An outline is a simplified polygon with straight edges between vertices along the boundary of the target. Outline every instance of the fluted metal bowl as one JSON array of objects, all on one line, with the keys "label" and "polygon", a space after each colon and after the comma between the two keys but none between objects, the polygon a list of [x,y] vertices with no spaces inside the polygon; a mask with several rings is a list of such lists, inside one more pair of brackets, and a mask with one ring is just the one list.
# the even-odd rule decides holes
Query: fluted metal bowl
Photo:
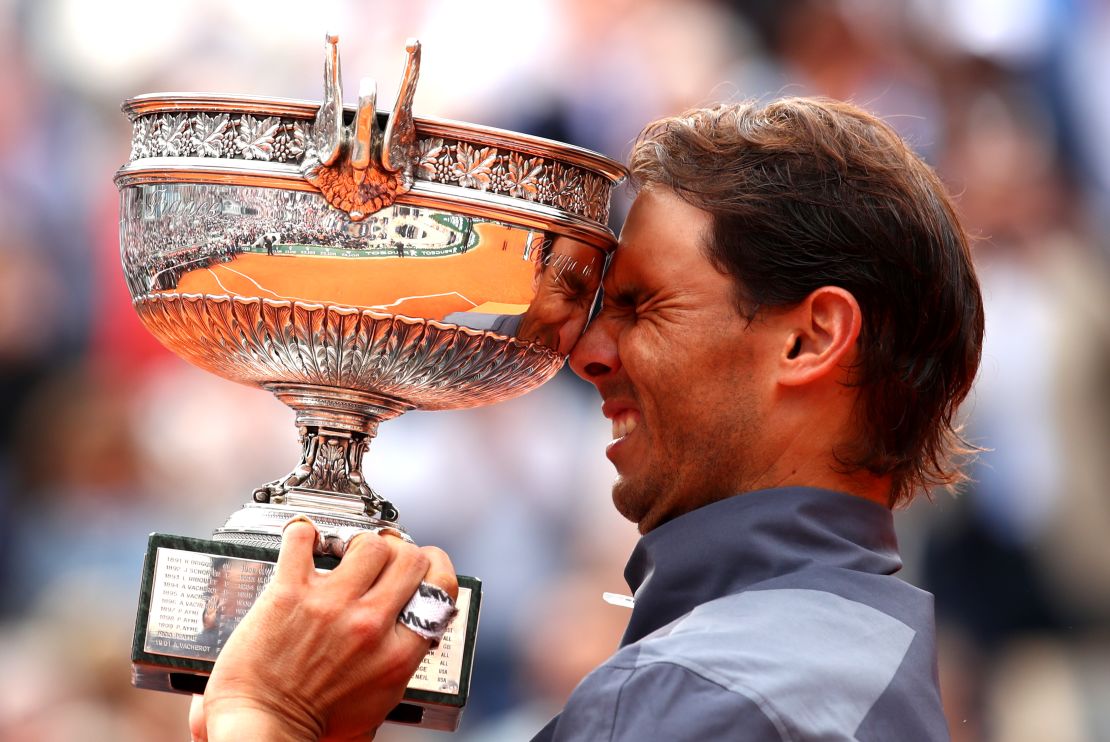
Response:
[{"label": "fluted metal bowl", "polygon": [[411,189],[385,208],[358,220],[332,205],[301,173],[318,103],[178,94],[141,96],[124,104],[134,126],[133,155],[115,177],[121,191],[121,246],[125,276],[138,313],[153,334],[176,353],[207,370],[241,383],[299,382],[380,391],[429,409],[485,404],[526,391],[555,373],[583,326],[614,238],[606,225],[610,189],[623,172],[617,163],[566,145],[465,124],[415,119],[418,153]]}]

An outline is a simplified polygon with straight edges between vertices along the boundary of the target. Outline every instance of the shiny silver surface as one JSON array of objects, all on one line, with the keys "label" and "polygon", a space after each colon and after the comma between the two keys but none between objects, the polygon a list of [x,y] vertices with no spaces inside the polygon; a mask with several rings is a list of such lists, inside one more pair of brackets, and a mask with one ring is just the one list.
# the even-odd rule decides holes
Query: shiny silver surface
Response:
[{"label": "shiny silver surface", "polygon": [[374,84],[363,80],[357,111],[343,107],[337,40],[327,37],[324,103],[198,94],[144,95],[123,105],[133,124],[131,158],[115,177],[121,192],[121,254],[126,282],[141,320],[162,343],[190,362],[233,381],[269,389],[296,411],[303,457],[290,473],[255,490],[255,503],[231,518],[220,539],[276,543],[275,516],[291,508],[371,527],[395,520],[397,510],[371,490],[361,471],[361,458],[380,421],[414,408],[443,409],[488,404],[526,392],[554,375],[584,328],[615,238],[607,226],[610,189],[624,174],[620,165],[582,149],[486,127],[414,117],[411,108],[419,67],[420,43],[411,40],[400,95],[389,116],[375,110]]}]

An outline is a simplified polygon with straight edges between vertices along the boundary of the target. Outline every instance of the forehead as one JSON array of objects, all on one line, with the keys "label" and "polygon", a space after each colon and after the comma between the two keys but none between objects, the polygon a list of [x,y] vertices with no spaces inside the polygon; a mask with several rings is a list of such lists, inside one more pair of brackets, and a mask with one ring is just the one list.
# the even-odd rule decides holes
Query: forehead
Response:
[{"label": "forehead", "polygon": [[612,261],[608,275],[615,280],[648,277],[679,279],[693,277],[707,271],[717,273],[705,255],[704,246],[709,237],[712,221],[709,213],[686,202],[669,189],[648,185],[637,195],[620,236],[620,242]]}]

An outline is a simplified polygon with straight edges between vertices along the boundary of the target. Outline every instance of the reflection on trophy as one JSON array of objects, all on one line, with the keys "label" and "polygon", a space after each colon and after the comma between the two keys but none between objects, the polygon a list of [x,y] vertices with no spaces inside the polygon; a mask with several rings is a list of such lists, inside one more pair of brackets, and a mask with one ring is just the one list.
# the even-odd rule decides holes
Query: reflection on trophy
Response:
[{"label": "reflection on trophy", "polygon": [[[408,539],[393,504],[374,490],[361,469],[364,454],[380,423],[411,409],[450,409],[488,404],[524,393],[555,375],[586,323],[615,237],[606,226],[611,187],[623,177],[621,165],[579,148],[490,128],[412,116],[421,45],[412,40],[397,100],[389,115],[376,111],[374,82],[362,80],[357,109],[343,107],[336,37],[327,37],[322,104],[282,99],[186,94],[144,95],[123,104],[133,124],[132,155],[115,177],[121,192],[121,251],[126,280],[141,320],[162,343],[185,359],[225,378],[269,390],[294,410],[302,446],[301,458],[289,473],[265,484],[206,541],[154,533],[148,551],[132,656],[136,686],[199,693],[221,646],[270,577],[283,525],[294,515],[307,515],[321,531],[393,529]],[[466,699],[480,597],[480,582],[460,576],[459,614],[437,649],[426,658],[393,719],[453,730]],[[335,555],[319,554],[318,567],[335,566]]]}]

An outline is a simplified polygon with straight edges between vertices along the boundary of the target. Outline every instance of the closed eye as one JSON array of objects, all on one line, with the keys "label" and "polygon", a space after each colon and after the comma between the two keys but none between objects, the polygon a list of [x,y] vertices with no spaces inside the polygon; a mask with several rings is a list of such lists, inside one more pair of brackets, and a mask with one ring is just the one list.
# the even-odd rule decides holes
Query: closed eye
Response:
[{"label": "closed eye", "polygon": [[604,293],[603,308],[610,308],[615,311],[626,312],[635,310],[641,302],[641,293],[637,288],[629,286],[611,287],[606,289]]}]

